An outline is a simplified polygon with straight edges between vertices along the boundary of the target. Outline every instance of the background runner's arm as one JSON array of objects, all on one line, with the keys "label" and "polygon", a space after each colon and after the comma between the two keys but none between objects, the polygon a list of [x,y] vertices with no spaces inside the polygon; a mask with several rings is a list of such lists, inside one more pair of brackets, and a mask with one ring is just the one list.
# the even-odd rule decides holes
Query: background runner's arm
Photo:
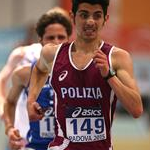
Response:
[{"label": "background runner's arm", "polygon": [[14,50],[13,51],[10,55],[6,64],[2,69],[0,73],[0,107],[1,105],[0,111],[0,115],[3,114],[3,105],[6,99],[7,93],[9,88],[8,87],[9,80],[11,76],[13,71],[16,67],[17,65],[22,59],[24,55],[23,50],[22,52],[22,47],[20,47]]},{"label": "background runner's arm", "polygon": [[24,48],[20,47],[14,50],[13,51],[10,55],[6,64],[3,68],[0,73],[0,98],[1,96],[5,98],[6,98],[6,92],[7,94],[6,90],[6,86],[8,81],[11,76],[13,71],[16,67],[19,62],[21,61],[24,56],[24,53],[22,49]]},{"label": "background runner's arm", "polygon": [[21,81],[19,76],[14,72],[12,78],[12,86],[10,90],[6,99],[6,101],[4,105],[4,117],[5,123],[6,133],[8,133],[9,129],[14,126],[15,111],[17,102],[21,92],[24,86],[22,85],[22,81]]}]

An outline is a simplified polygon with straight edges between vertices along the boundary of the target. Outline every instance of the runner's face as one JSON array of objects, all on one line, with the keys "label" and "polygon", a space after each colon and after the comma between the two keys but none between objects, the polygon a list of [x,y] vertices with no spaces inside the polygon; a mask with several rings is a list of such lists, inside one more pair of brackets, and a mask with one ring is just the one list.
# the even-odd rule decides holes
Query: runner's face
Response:
[{"label": "runner's face", "polygon": [[78,8],[78,10],[75,17],[75,21],[76,27],[77,37],[78,37],[85,40],[93,40],[97,38],[100,34],[100,32],[103,26],[105,21],[102,7],[100,6],[102,5],[96,4],[92,5],[87,3],[81,3]]},{"label": "runner's face", "polygon": [[67,42],[69,37],[68,36],[66,30],[64,26],[58,23],[53,23],[55,24],[51,24],[46,27],[45,32],[42,39],[41,40],[42,45],[48,44],[49,43],[58,44],[62,43]]}]

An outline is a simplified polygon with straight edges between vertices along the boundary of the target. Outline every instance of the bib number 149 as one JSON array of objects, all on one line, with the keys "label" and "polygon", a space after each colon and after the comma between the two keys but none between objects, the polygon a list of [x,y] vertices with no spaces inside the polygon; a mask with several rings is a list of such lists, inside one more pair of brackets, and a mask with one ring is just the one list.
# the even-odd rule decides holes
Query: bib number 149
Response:
[{"label": "bib number 149", "polygon": [[79,118],[75,118],[70,121],[70,125],[72,125],[73,133],[71,134],[76,135],[77,135],[81,132],[85,132],[83,133],[89,135],[93,133],[96,134],[100,134],[104,132],[104,119],[102,118],[85,118],[87,119]]}]

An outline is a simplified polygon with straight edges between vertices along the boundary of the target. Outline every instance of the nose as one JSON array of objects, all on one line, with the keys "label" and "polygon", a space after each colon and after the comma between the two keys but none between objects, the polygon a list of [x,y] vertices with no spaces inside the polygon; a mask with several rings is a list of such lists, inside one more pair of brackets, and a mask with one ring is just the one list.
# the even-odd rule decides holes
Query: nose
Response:
[{"label": "nose", "polygon": [[53,41],[54,45],[55,43],[56,45],[61,43],[61,39],[60,41],[56,36],[55,39]]},{"label": "nose", "polygon": [[89,16],[86,22],[91,25],[93,25],[95,21],[94,20],[93,16],[91,16],[93,15]]}]

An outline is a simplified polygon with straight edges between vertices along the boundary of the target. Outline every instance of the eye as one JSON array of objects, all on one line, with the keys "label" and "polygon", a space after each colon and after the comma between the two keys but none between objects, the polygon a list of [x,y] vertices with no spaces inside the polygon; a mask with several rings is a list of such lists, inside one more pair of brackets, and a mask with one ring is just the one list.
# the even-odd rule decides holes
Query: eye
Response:
[{"label": "eye", "polygon": [[98,19],[102,18],[102,14],[100,13],[94,13],[93,16],[94,20],[98,20]]},{"label": "eye", "polygon": [[87,19],[89,16],[90,15],[86,12],[80,12],[79,15],[82,19]]},{"label": "eye", "polygon": [[60,40],[62,40],[66,38],[64,35],[59,35],[58,38]]},{"label": "eye", "polygon": [[56,38],[53,36],[49,36],[48,39],[50,40],[54,40]]}]

